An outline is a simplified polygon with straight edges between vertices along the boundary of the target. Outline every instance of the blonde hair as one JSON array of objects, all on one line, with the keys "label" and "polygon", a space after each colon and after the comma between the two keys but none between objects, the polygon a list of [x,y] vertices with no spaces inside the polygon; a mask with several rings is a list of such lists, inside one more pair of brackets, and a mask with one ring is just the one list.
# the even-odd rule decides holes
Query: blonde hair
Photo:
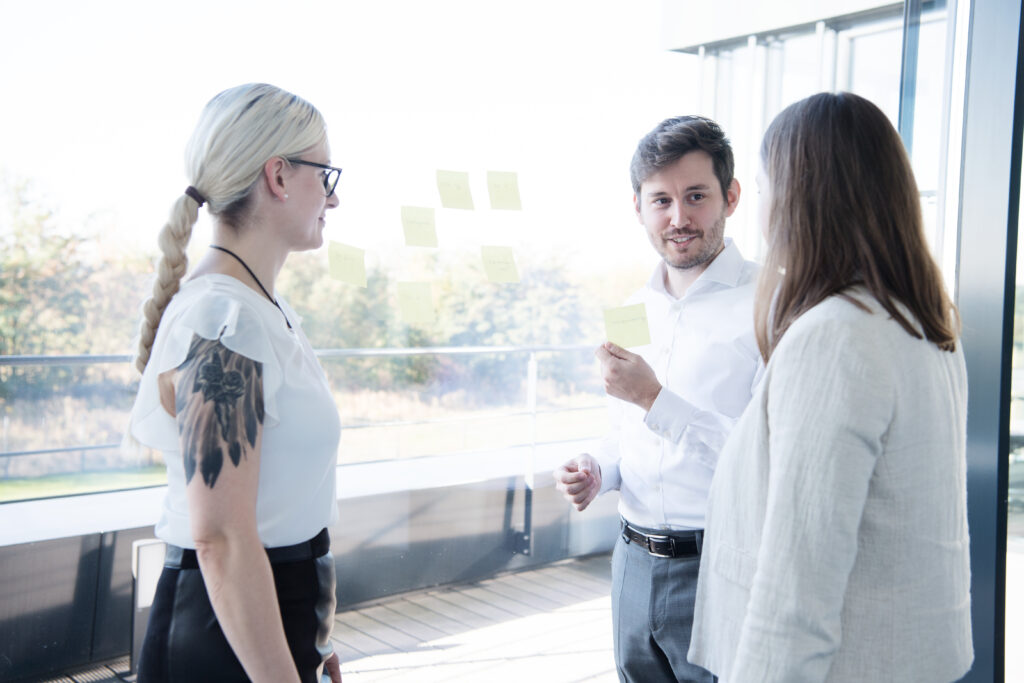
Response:
[{"label": "blonde hair", "polygon": [[805,312],[832,295],[844,296],[864,308],[845,291],[858,284],[866,288],[893,319],[915,338],[924,338],[946,351],[954,351],[960,323],[956,310],[945,291],[939,269],[930,254],[924,233],[919,192],[901,139],[883,112],[868,100],[851,93],[820,93],[789,106],[775,118],[765,134],[760,153],[772,195],[768,231],[768,253],[761,273],[755,305],[755,331],[761,352],[766,362],[790,325]]},{"label": "blonde hair", "polygon": [[[220,221],[238,229],[248,210],[252,191],[260,177],[266,161],[274,157],[290,157],[326,142],[327,134],[322,116],[312,105],[295,95],[269,84],[246,84],[221,92],[206,105],[186,149],[186,170],[190,185],[205,199],[209,212]],[[144,303],[135,366],[141,372],[145,370],[163,312],[178,289],[188,266],[186,250],[198,214],[199,204],[193,197],[183,194],[174,201],[168,221],[159,234],[158,243],[162,252],[151,297]]]}]

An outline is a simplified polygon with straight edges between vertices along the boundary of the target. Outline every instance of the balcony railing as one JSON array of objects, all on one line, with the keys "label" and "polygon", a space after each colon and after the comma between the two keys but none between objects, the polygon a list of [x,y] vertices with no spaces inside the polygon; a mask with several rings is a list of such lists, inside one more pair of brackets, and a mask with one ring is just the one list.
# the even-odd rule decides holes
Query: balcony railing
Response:
[{"label": "balcony railing", "polygon": [[[471,358],[500,355],[525,357],[525,374],[513,375],[510,383],[516,384],[514,400],[505,401],[496,409],[463,411],[455,416],[435,415],[425,418],[346,419],[343,411],[343,432],[356,433],[362,430],[379,430],[393,434],[406,430],[428,429],[447,430],[448,426],[463,425],[463,430],[484,432],[471,441],[488,438],[486,421],[504,421],[505,442],[501,446],[532,444],[538,441],[537,422],[540,417],[548,427],[541,440],[556,441],[550,425],[566,422],[562,417],[586,422],[591,419],[584,413],[604,409],[603,393],[596,384],[596,373],[591,373],[594,384],[585,388],[571,405],[561,404],[538,405],[538,355],[564,355],[581,354],[581,362],[590,362],[590,345],[539,345],[525,346],[505,345],[499,346],[322,349],[315,352],[330,375],[335,362],[423,356]],[[86,466],[86,458],[98,451],[113,451],[121,448],[119,437],[108,429],[105,440],[68,445],[40,443],[7,446],[7,415],[3,415],[3,440],[0,445],[0,479],[7,478],[12,458],[36,458],[46,456],[61,456],[74,462],[74,454],[78,454],[79,466],[72,465],[70,473],[103,470]],[[11,373],[29,368],[90,368],[121,365],[128,369],[132,356],[125,354],[102,355],[18,355],[0,356],[0,372],[10,378]],[[130,387],[120,380],[125,389],[117,391],[117,405],[110,405],[115,412],[124,412],[123,404],[130,398]],[[370,431],[358,444],[380,443],[379,433]],[[391,459],[376,452],[387,449],[378,449],[360,461]],[[429,438],[426,444],[415,444],[421,449],[430,447]],[[402,457],[428,454],[416,452]],[[567,418],[575,412],[580,418]],[[10,407],[22,399],[15,398]],[[69,392],[75,383],[69,381]],[[416,393],[412,387],[406,394]],[[104,403],[102,396],[95,403]],[[372,385],[362,389],[373,390]],[[396,395],[404,392],[393,390]]]}]

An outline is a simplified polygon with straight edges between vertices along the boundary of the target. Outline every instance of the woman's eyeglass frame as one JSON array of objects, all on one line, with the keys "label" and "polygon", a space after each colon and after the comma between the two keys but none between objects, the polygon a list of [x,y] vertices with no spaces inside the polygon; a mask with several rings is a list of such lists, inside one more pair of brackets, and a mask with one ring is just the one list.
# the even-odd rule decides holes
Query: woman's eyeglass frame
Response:
[{"label": "woman's eyeglass frame", "polygon": [[323,184],[326,196],[330,197],[334,192],[341,175],[342,169],[340,168],[318,163],[295,158],[285,158],[289,163],[314,167],[327,171],[323,176]]}]

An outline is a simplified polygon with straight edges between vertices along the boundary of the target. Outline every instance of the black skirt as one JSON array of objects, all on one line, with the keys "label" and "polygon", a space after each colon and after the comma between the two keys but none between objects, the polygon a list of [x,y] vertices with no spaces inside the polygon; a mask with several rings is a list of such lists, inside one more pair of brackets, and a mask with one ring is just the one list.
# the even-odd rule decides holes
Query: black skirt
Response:
[{"label": "black skirt", "polygon": [[[223,634],[212,608],[194,551],[169,545],[164,567],[159,579],[140,656],[137,683],[240,683],[250,681]],[[287,642],[303,683],[318,683],[317,670],[332,651],[329,639],[335,608],[335,567],[327,531],[323,529],[314,539],[296,545],[266,550],[270,561]]]}]

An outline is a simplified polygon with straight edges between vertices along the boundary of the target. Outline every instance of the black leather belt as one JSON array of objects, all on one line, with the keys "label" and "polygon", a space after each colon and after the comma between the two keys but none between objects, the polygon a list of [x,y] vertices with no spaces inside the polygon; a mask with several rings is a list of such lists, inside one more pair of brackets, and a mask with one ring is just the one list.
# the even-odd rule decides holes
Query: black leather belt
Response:
[{"label": "black leather belt", "polygon": [[[326,528],[318,533],[314,538],[294,545],[271,548],[265,548],[270,564],[276,564],[306,560],[319,557],[327,553],[330,548],[330,541],[328,532]],[[199,569],[195,550],[167,544],[165,558],[163,566],[174,569]]]},{"label": "black leather belt", "polygon": [[703,531],[698,530],[678,532],[671,534],[647,534],[633,527],[626,521],[622,519],[622,536],[626,543],[637,543],[651,555],[656,557],[669,558],[694,557],[699,555],[702,543]]}]

